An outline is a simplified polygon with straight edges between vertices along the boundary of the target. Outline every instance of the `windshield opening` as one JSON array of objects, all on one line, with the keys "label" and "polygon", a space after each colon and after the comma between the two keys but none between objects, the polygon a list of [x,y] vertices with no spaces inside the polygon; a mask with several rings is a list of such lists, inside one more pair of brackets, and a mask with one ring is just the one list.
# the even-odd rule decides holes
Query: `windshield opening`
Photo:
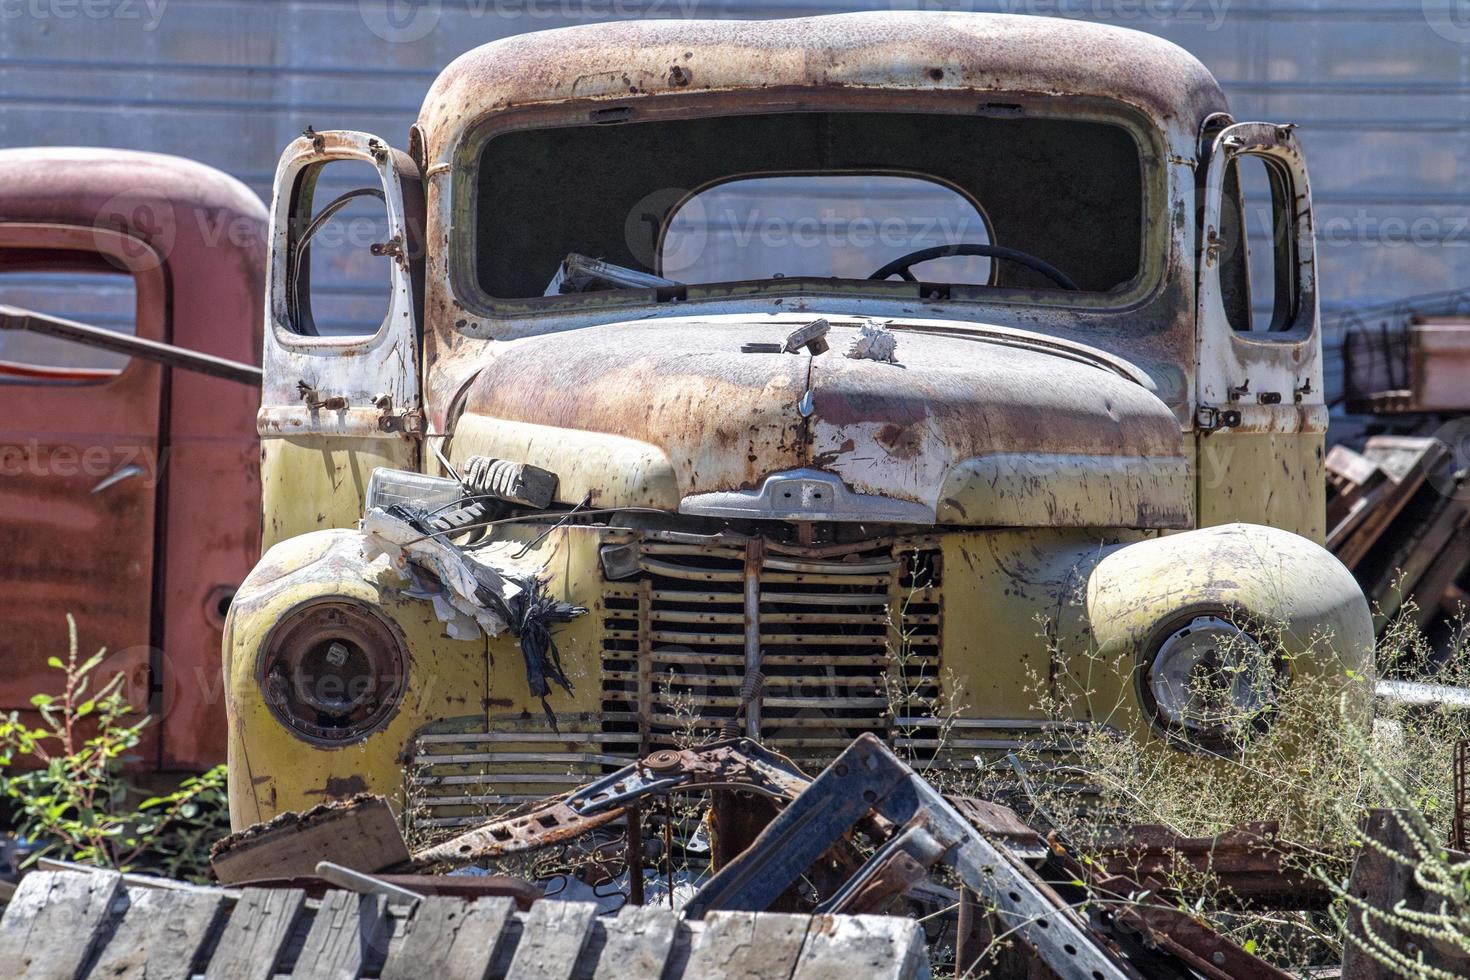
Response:
[{"label": "windshield opening", "polygon": [[1050,118],[1005,118],[928,113],[802,112],[518,130],[487,140],[480,153],[476,179],[474,268],[482,290],[495,299],[527,299],[549,295],[797,279],[820,283],[906,280],[955,286],[978,294],[996,290],[1120,292],[1141,274],[1145,219],[1143,166],[1135,139],[1121,124]]}]

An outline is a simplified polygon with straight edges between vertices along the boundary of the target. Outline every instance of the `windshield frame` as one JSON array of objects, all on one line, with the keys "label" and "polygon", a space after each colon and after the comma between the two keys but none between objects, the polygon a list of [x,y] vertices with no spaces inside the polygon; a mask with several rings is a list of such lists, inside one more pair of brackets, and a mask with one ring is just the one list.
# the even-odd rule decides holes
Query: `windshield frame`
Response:
[{"label": "windshield frame", "polygon": [[[1007,92],[905,91],[862,92],[801,88],[563,102],[498,111],[466,126],[454,152],[449,178],[449,210],[453,231],[445,264],[455,298],[465,310],[490,319],[524,318],[571,313],[591,314],[641,308],[695,307],[706,302],[726,304],[746,297],[753,302],[787,297],[854,299],[931,304],[937,299],[957,310],[1001,306],[1048,310],[1073,309],[1105,313],[1133,309],[1151,300],[1164,286],[1170,261],[1168,149],[1162,126],[1131,105],[1114,99],[1086,96],[1049,96]],[[1105,293],[956,284],[942,298],[923,292],[918,284],[901,280],[839,280],[803,277],[688,285],[673,289],[626,289],[519,298],[493,297],[482,287],[476,271],[477,241],[483,230],[478,219],[478,164],[487,141],[517,130],[620,124],[632,117],[642,123],[693,118],[805,112],[898,112],[916,114],[1045,118],[1109,124],[1123,129],[1137,145],[1142,182],[1141,251],[1137,274],[1120,288]]]}]

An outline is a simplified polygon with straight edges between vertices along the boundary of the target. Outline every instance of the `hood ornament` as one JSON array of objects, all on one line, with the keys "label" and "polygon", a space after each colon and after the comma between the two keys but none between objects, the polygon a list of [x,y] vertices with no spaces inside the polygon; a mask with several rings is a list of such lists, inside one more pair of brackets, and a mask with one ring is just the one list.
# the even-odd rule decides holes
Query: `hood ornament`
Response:
[{"label": "hood ornament", "polygon": [[824,318],[819,318],[799,328],[788,335],[783,350],[787,353],[797,353],[804,348],[814,356],[826,352],[829,348],[826,338],[830,330],[830,323]]},{"label": "hood ornament", "polygon": [[830,323],[824,318],[819,318],[797,329],[787,336],[784,344],[772,342],[751,342],[743,344],[741,348],[743,353],[779,353],[798,354],[804,349],[814,356],[824,353],[830,349],[826,338],[830,330]]}]

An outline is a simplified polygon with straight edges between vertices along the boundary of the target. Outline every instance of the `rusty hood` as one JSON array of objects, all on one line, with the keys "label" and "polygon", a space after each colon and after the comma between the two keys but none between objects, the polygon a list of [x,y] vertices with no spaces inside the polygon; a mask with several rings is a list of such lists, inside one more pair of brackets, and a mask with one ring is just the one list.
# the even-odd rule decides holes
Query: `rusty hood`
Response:
[{"label": "rusty hood", "polygon": [[1192,496],[1179,423],[1138,368],[1084,345],[1000,327],[941,330],[892,324],[898,343],[896,364],[846,356],[859,324],[835,319],[823,354],[771,352],[791,331],[791,322],[723,318],[628,322],[571,330],[492,345],[490,357],[465,388],[451,443],[454,457],[482,454],[527,461],[560,474],[559,498],[571,504],[589,496],[595,506],[648,506],[702,516],[980,525],[1182,527],[1193,522]]}]

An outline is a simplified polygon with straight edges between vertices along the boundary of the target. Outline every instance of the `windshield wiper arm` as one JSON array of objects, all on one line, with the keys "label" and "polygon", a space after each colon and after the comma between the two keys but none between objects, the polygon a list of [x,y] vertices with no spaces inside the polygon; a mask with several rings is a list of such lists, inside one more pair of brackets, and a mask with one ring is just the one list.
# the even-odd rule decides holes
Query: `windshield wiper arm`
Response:
[{"label": "windshield wiper arm", "polygon": [[610,263],[577,253],[570,253],[563,261],[547,287],[544,295],[553,295],[584,292],[608,288],[649,288],[676,287],[684,284],[674,280]]}]

